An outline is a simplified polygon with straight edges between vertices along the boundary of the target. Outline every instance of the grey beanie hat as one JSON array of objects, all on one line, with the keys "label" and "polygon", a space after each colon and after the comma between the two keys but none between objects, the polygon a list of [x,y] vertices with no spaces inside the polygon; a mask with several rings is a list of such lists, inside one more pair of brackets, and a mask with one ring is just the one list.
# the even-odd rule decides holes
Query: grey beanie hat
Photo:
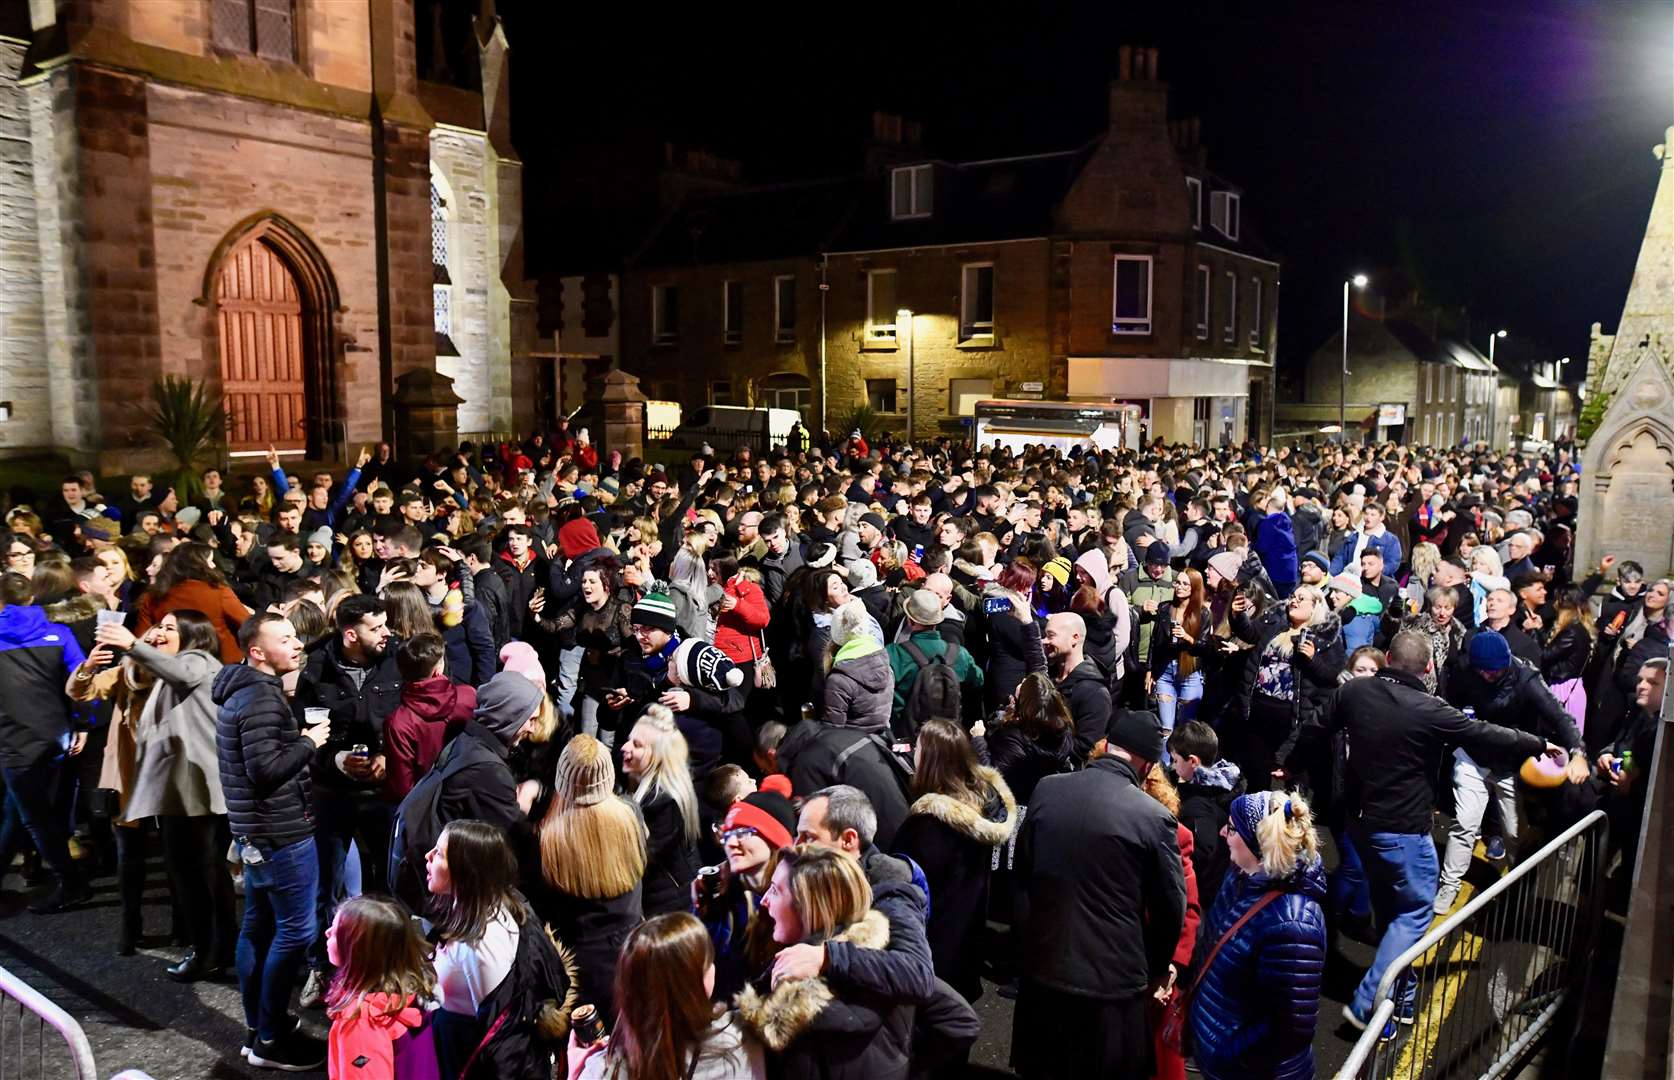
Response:
[{"label": "grey beanie hat", "polygon": [[510,746],[518,731],[534,715],[542,700],[543,692],[522,674],[510,671],[501,671],[492,677],[478,692],[474,717],[480,724],[498,737],[505,745]]}]

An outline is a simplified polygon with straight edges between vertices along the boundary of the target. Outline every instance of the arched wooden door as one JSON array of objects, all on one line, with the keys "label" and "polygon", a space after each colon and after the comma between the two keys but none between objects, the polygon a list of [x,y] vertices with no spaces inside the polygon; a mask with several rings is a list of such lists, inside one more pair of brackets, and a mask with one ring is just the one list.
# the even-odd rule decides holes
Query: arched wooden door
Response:
[{"label": "arched wooden door", "polygon": [[228,420],[228,441],[231,450],[265,449],[269,444],[281,449],[306,449],[303,319],[301,296],[292,272],[272,248],[259,239],[252,239],[228,254],[222,265],[217,295],[223,397]]}]

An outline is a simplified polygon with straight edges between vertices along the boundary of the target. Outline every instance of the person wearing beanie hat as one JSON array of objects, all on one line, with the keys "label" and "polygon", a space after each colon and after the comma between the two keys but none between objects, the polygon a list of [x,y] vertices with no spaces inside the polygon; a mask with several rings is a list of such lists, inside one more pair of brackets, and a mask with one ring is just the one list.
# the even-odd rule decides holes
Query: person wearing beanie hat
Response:
[{"label": "person wearing beanie hat", "polygon": [[1359,598],[1363,593],[1361,582],[1357,577],[1347,573],[1339,573],[1330,578],[1328,584],[1328,592],[1337,592],[1343,594],[1350,599]]},{"label": "person wearing beanie hat", "polygon": [[649,869],[644,827],[639,812],[629,800],[613,793],[615,778],[610,749],[587,734],[578,734],[566,744],[557,765],[552,798],[538,831],[539,873],[527,876],[530,906],[556,937],[574,951],[581,998],[595,1005],[607,1025],[615,1020],[615,963],[623,940],[644,918],[641,883]]},{"label": "person wearing beanie hat", "polygon": [[1300,584],[1319,586],[1330,578],[1330,560],[1324,553],[1314,550],[1304,554],[1299,561]]},{"label": "person wearing beanie hat", "polygon": [[720,866],[704,868],[690,888],[695,909],[714,943],[715,995],[726,1000],[744,988],[755,972],[747,949],[746,931],[769,884],[767,871],[773,853],[794,843],[797,815],[788,798],[775,790],[758,790],[731,804],[718,830],[726,860]]},{"label": "person wearing beanie hat", "polygon": [[743,685],[743,671],[716,646],[700,641],[683,641],[677,646],[668,670],[671,682],[678,687],[696,687],[715,693],[722,693]]},{"label": "person wearing beanie hat", "polygon": [[[1105,752],[1077,772],[1046,776],[1034,789],[1017,841],[1015,871],[1027,890],[1032,916],[1021,924],[1018,951],[1024,965],[1012,1033],[1012,1056],[1051,1076],[1132,1076],[1134,1060],[1149,1060],[1152,1032],[1145,1015],[1153,988],[1169,983],[1174,953],[1185,922],[1187,892],[1175,818],[1140,787],[1161,751],[1161,730],[1154,714],[1122,712],[1109,727]],[[1132,917],[1113,923],[1110,911],[1128,912]],[[1092,1029],[1103,1033],[1097,1040],[1084,1037]]]},{"label": "person wearing beanie hat", "polygon": [[306,535],[303,553],[308,562],[318,567],[329,567],[333,544],[333,536],[331,528],[322,526]]},{"label": "person wearing beanie hat", "polygon": [[1143,559],[1148,571],[1152,567],[1160,566],[1166,568],[1170,560],[1169,546],[1166,542],[1154,541],[1145,548]]},{"label": "person wearing beanie hat", "polygon": [[513,641],[506,644],[499,652],[499,658],[503,671],[512,672],[522,675],[545,693],[548,686],[547,676],[534,648],[525,642]]},{"label": "person wearing beanie hat", "polygon": [[754,738],[744,712],[749,690],[742,671],[722,652],[706,641],[682,639],[674,622],[673,607],[665,594],[651,592],[634,607],[632,618],[638,656],[626,656],[621,692],[607,692],[605,704],[632,719],[654,701],[672,709],[681,732],[687,739],[692,774],[702,777],[722,761],[747,767],[753,760]]},{"label": "person wearing beanie hat", "polygon": [[663,632],[671,635],[677,632],[676,614],[674,604],[666,592],[652,590],[633,605],[631,618],[633,625]]},{"label": "person wearing beanie hat", "polygon": [[1512,660],[1511,649],[1504,636],[1492,629],[1480,629],[1472,637],[1468,647],[1468,663],[1473,670],[1484,675],[1496,675],[1511,666]]},{"label": "person wearing beanie hat", "polygon": [[1219,551],[1207,559],[1207,568],[1215,573],[1221,579],[1237,583],[1244,564],[1244,558],[1240,552],[1228,551]]},{"label": "person wearing beanie hat", "polygon": [[[1226,941],[1201,976],[1190,1019],[1199,1066],[1207,1077],[1257,1076],[1298,1077],[1315,1075],[1312,1044],[1307,1037],[1261,1021],[1274,1015],[1315,1017],[1320,1008],[1320,973],[1326,965],[1327,947],[1325,911],[1326,877],[1310,809],[1300,793],[1257,791],[1234,799],[1229,813],[1228,848],[1233,872],[1204,918],[1203,941]],[[1252,982],[1251,972],[1274,972],[1272,981]]]}]

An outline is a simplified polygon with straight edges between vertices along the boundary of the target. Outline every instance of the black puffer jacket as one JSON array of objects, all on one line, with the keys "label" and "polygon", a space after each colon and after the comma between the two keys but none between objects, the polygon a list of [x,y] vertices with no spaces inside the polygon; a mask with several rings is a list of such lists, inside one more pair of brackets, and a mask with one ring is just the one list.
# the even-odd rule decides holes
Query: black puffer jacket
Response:
[{"label": "black puffer jacket", "polygon": [[211,696],[219,710],[216,727],[219,772],[233,837],[250,840],[261,852],[269,853],[312,836],[309,765],[314,758],[315,744],[303,737],[286,701],[281,680],[243,664],[225,666],[214,679]]},{"label": "black puffer jacket", "polygon": [[643,904],[646,917],[691,909],[690,885],[697,875],[699,863],[695,842],[687,838],[679,807],[672,797],[657,789],[639,807],[648,832]]},{"label": "black puffer jacket", "polygon": [[1514,657],[1510,668],[1493,683],[1477,677],[1457,680],[1459,705],[1474,707],[1478,721],[1527,732],[1569,750],[1583,747],[1581,737],[1573,719],[1553,695],[1535,667]]},{"label": "black puffer jacket", "polygon": [[510,972],[478,1007],[477,1020],[486,1033],[475,1056],[459,1080],[548,1080],[553,1074],[555,1060],[562,1061],[569,1033],[571,1012],[579,1002],[578,977],[573,956],[553,942],[534,914],[525,908],[516,954]]},{"label": "black puffer jacket", "polygon": [[1020,805],[1028,805],[1038,783],[1046,777],[1073,770],[1075,764],[1073,728],[1067,727],[1055,734],[1045,733],[1038,740],[1030,738],[1017,723],[1005,723],[986,740],[987,763],[1002,775]]},{"label": "black puffer jacket", "polygon": [[299,717],[307,707],[323,707],[331,711],[330,737],[317,756],[314,779],[323,785],[334,789],[375,791],[379,781],[356,781],[343,774],[335,765],[336,753],[364,743],[374,756],[383,751],[383,733],[388,717],[400,703],[401,679],[396,663],[397,639],[391,637],[382,656],[372,664],[358,669],[359,683],[342,651],[340,635],[334,634],[315,643],[309,649],[292,704]]},{"label": "black puffer jacket", "polygon": [[1074,723],[1073,754],[1075,763],[1084,762],[1094,745],[1107,736],[1113,708],[1106,678],[1093,661],[1084,658],[1078,666],[1066,674],[1057,687],[1068,704]]},{"label": "black puffer jacket", "polygon": [[[1308,628],[1315,645],[1315,653],[1311,661],[1299,650],[1293,650],[1291,662],[1297,690],[1293,705],[1292,727],[1325,709],[1346,661],[1346,650],[1342,639],[1340,622],[1335,613],[1330,613],[1324,622]],[[1289,629],[1288,612],[1284,604],[1276,604],[1253,621],[1235,610],[1231,616],[1231,627],[1238,637],[1253,645],[1250,662],[1245,668],[1245,685],[1242,696],[1246,708],[1256,689],[1257,674],[1263,652],[1276,636]]]},{"label": "black puffer jacket", "polygon": [[[1004,706],[1026,674],[1046,668],[1040,637],[1040,626],[1029,613],[1028,600],[991,582],[984,586],[982,602],[978,609],[985,631],[988,653],[985,675],[985,708],[991,713]],[[1017,613],[1020,609],[1027,614],[1020,618]]]}]

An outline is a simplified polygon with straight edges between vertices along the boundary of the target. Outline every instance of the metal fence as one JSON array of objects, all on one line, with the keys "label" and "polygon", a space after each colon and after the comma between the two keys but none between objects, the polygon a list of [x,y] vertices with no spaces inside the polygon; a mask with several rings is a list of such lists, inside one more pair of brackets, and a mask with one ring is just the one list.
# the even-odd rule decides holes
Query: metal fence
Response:
[{"label": "metal fence", "polygon": [[[1431,1080],[1505,1076],[1525,1061],[1582,984],[1602,913],[1602,880],[1608,840],[1605,814],[1596,810],[1560,834],[1434,928],[1392,964],[1379,984],[1372,1020],[1337,1076],[1339,1080]],[[1397,978],[1409,969],[1417,979],[1416,1010],[1410,1025],[1397,1024],[1395,1038],[1384,1040],[1381,1033],[1396,1010],[1391,994]]]},{"label": "metal fence", "polygon": [[11,972],[0,967],[0,1076],[8,1080],[97,1080],[91,1044],[77,1021]]}]

